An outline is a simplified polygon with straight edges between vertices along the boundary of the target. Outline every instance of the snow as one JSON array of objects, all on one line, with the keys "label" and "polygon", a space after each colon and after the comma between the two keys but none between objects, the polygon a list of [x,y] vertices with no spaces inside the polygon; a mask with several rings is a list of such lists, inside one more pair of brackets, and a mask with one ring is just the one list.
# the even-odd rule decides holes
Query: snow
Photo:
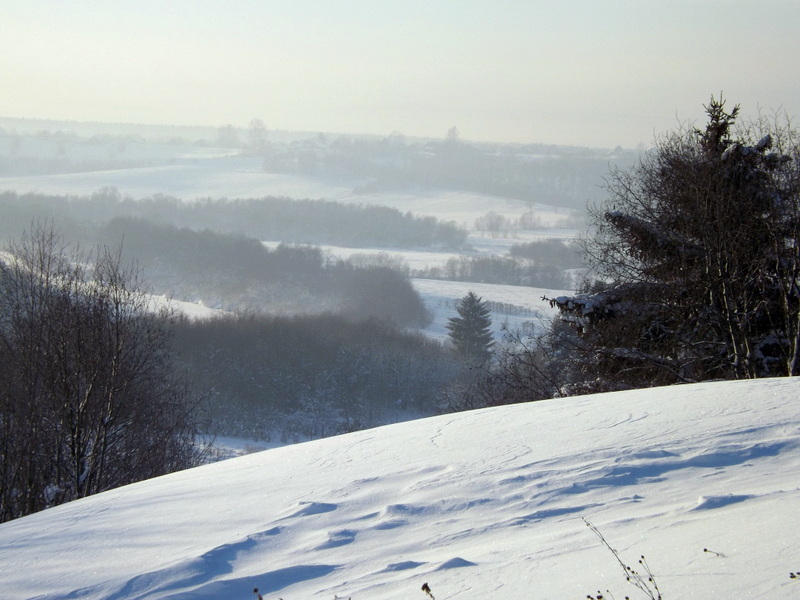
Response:
[{"label": "snow", "polygon": [[213,599],[252,598],[256,586],[266,598],[426,599],[420,587],[427,582],[436,598],[580,599],[608,588],[617,597],[643,597],[626,582],[612,554],[582,521],[594,524],[628,564],[645,555],[665,598],[798,598],[800,583],[788,576],[799,568],[800,542],[796,520],[800,497],[800,417],[796,408],[800,379],[773,380],[716,382],[554,400],[440,416],[254,453],[114,490],[0,525],[0,589],[5,600],[40,599],[54,600]]},{"label": "snow", "polygon": [[90,195],[104,187],[115,187],[121,195],[139,198],[162,194],[189,201],[199,198],[236,198],[259,197],[269,195],[299,198],[329,197],[333,199],[350,194],[351,187],[338,185],[334,182],[299,176],[265,173],[262,168],[260,159],[253,157],[228,157],[198,156],[189,157],[185,156],[181,158],[168,158],[163,165],[142,167],[48,175],[0,177],[0,189],[10,189],[20,193],[31,192],[84,196]]},{"label": "snow", "polygon": [[447,320],[457,315],[456,307],[459,300],[471,291],[477,294],[484,302],[505,304],[511,309],[507,312],[496,305],[489,304],[492,319],[491,330],[495,340],[501,340],[507,330],[513,333],[520,332],[524,334],[541,333],[557,315],[558,310],[553,308],[543,297],[551,298],[565,292],[561,290],[555,290],[518,286],[414,278],[411,283],[433,316],[433,322],[423,330],[425,334],[435,339],[446,340],[449,332],[446,328]]},{"label": "snow", "polygon": [[271,196],[298,199],[322,199],[351,204],[387,206],[418,215],[429,215],[471,229],[476,219],[490,211],[515,219],[528,210],[534,210],[542,227],[555,227],[576,214],[573,210],[476,193],[434,188],[420,188],[406,191],[359,194],[354,190],[365,182],[354,178],[339,179],[292,174],[266,173],[262,167],[262,158],[241,156],[198,156],[188,158],[184,155],[161,160],[169,164],[154,166],[61,174],[0,177],[0,190],[13,190],[21,194],[29,192],[61,195],[88,196],[104,188],[116,188],[121,195],[138,199],[161,194],[188,201],[204,198],[257,198]]},{"label": "snow", "polygon": [[[553,229],[545,229],[518,231],[512,237],[492,237],[473,231],[468,234],[466,242],[468,249],[459,251],[433,250],[413,250],[381,247],[375,248],[337,246],[321,244],[314,244],[326,254],[339,260],[347,260],[356,255],[375,256],[386,255],[393,259],[399,259],[413,273],[434,268],[444,268],[450,260],[464,257],[503,256],[508,254],[513,245],[549,239],[558,239],[564,241],[576,239],[578,232],[573,229]],[[279,241],[261,241],[266,248],[273,250],[283,243]]]},{"label": "snow", "polygon": [[208,319],[226,314],[225,311],[206,306],[201,302],[193,302],[178,300],[162,295],[150,295],[149,300],[151,307],[155,310],[162,308],[168,308],[177,312],[192,320],[199,320]]},{"label": "snow", "polygon": [[[506,255],[512,245],[552,238],[567,240],[577,237],[578,230],[562,227],[563,223],[575,215],[573,210],[476,193],[433,188],[358,194],[353,191],[364,182],[353,178],[340,180],[296,174],[264,173],[260,157],[227,156],[225,149],[180,147],[130,143],[127,148],[128,157],[166,163],[156,166],[62,174],[0,177],[0,190],[13,190],[21,194],[28,192],[74,196],[88,196],[105,188],[115,188],[122,197],[143,198],[162,194],[190,202],[199,198],[253,198],[273,196],[297,199],[314,198],[354,204],[386,206],[421,216],[425,215],[452,222],[469,230],[468,243],[472,250],[463,252],[322,246],[323,251],[345,260],[355,254],[386,254],[402,258],[412,272],[437,267],[444,267],[449,259],[465,256]],[[474,291],[486,300],[511,304],[529,310],[530,314],[506,314],[493,312],[493,332],[496,339],[502,338],[504,326],[531,331],[542,326],[542,318],[554,313],[541,298],[542,294],[552,296],[549,290],[524,287],[463,284],[415,279],[414,283],[425,303],[435,314],[433,324],[423,332],[437,339],[445,339],[447,332],[443,325],[455,314],[455,303],[469,291]],[[541,229],[509,232],[503,235],[473,230],[475,220],[491,210],[514,221],[529,210],[534,210]],[[173,298],[172,304],[193,318],[204,318],[213,314],[212,310],[187,300],[184,304]],[[264,240],[266,247],[273,248],[280,242]]]},{"label": "snow", "polygon": [[[401,261],[411,272],[437,267],[444,267],[450,259],[457,259],[465,254],[458,252],[423,250],[411,250],[387,248],[372,248],[337,246],[321,244],[315,244],[324,254],[339,260],[346,261],[357,255],[373,257],[385,255],[394,260]],[[274,241],[261,242],[266,247],[272,251],[283,243]]]}]

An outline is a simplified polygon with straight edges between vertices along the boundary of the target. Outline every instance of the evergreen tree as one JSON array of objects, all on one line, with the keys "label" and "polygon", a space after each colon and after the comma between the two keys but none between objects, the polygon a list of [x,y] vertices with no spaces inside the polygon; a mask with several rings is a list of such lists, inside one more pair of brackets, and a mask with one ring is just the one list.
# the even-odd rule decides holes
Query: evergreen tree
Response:
[{"label": "evergreen tree", "polygon": [[609,200],[589,212],[594,230],[585,247],[595,277],[585,294],[554,299],[565,321],[575,326],[585,386],[603,389],[707,380],[800,374],[800,137],[791,125],[763,120],[745,127],[737,126],[738,106],[727,112],[721,99],[712,99],[707,108],[708,122],[703,130],[685,128],[667,136],[631,170],[613,172],[608,183]]},{"label": "evergreen tree", "polygon": [[486,363],[491,358],[494,341],[491,329],[491,322],[490,311],[485,302],[473,292],[469,293],[461,299],[457,307],[458,316],[448,319],[446,327],[449,331],[449,338],[457,354],[469,363],[481,365]]}]

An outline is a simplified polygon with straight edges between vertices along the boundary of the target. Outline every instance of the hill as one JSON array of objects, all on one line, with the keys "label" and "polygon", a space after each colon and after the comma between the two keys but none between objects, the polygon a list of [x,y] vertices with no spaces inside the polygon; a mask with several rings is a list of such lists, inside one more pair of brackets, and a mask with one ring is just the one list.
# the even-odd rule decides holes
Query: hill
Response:
[{"label": "hill", "polygon": [[256,586],[266,598],[426,599],[420,587],[427,582],[436,598],[582,598],[608,588],[619,598],[638,594],[625,580],[613,555],[585,525],[584,518],[595,524],[625,562],[634,564],[643,553],[665,598],[791,598],[800,594],[800,583],[788,574],[800,570],[796,515],[800,500],[800,415],[797,409],[799,379],[710,383],[572,398],[446,415],[261,452],[147,481],[50,509],[0,526],[0,588],[4,599],[250,599]]}]

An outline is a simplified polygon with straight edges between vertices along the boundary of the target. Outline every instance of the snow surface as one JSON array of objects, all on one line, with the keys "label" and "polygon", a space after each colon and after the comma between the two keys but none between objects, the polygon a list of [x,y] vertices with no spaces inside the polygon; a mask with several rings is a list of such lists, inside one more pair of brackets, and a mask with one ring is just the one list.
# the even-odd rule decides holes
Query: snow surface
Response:
[{"label": "snow surface", "polygon": [[423,331],[427,336],[444,341],[450,332],[445,328],[449,318],[457,316],[456,308],[459,300],[471,291],[475,293],[485,302],[503,303],[513,308],[509,313],[490,305],[491,331],[495,340],[502,340],[507,331],[524,335],[543,333],[558,313],[542,296],[551,298],[564,294],[565,290],[555,290],[518,286],[414,278],[412,284],[434,319]]},{"label": "snow surface", "polygon": [[150,295],[150,304],[153,309],[168,308],[172,309],[182,314],[189,319],[194,320],[200,320],[207,319],[226,314],[226,311],[206,306],[201,302],[193,302],[177,300],[163,295]]},{"label": "snow surface", "polygon": [[[253,198],[273,196],[301,199],[309,198],[331,200],[343,203],[386,206],[419,216],[426,215],[445,221],[452,221],[468,230],[470,251],[456,252],[320,246],[334,257],[346,259],[353,255],[386,253],[403,259],[412,271],[444,266],[449,259],[463,256],[506,255],[512,245],[550,238],[573,239],[578,235],[578,230],[561,228],[565,220],[576,215],[574,210],[475,193],[434,188],[420,188],[409,191],[357,194],[353,190],[364,182],[353,178],[336,180],[297,174],[264,173],[260,157],[226,156],[222,149],[165,146],[149,144],[129,144],[127,151],[129,158],[146,159],[168,163],[156,166],[61,174],[0,177],[0,190],[13,190],[20,194],[30,192],[71,196],[88,196],[105,188],[116,188],[121,195],[139,199],[162,194],[190,202],[199,198]],[[416,279],[412,281],[426,305],[434,313],[434,321],[423,333],[437,339],[447,338],[446,319],[456,315],[455,304],[469,291],[475,291],[485,300],[515,305],[531,312],[511,314],[492,311],[494,338],[502,339],[504,327],[530,332],[541,328],[543,315],[547,318],[554,313],[541,298],[544,293],[549,297],[573,292],[562,290],[555,292],[528,287],[496,286]],[[476,219],[492,211],[514,220],[529,210],[534,211],[542,227],[536,230],[514,231],[503,236],[472,230]],[[213,309],[173,299],[171,303],[193,318],[204,318],[214,314]],[[264,240],[266,247],[273,248],[280,242]],[[44,149],[35,154],[50,155]]]},{"label": "snow surface", "polygon": [[0,190],[11,190],[21,193],[33,192],[45,194],[88,196],[104,188],[116,188],[121,195],[139,199],[161,194],[188,201],[204,198],[255,198],[271,196],[299,199],[323,199],[349,204],[386,206],[417,215],[429,215],[471,229],[476,219],[491,211],[515,219],[532,209],[543,227],[558,226],[577,213],[573,210],[476,193],[434,188],[423,188],[407,191],[361,194],[354,191],[364,181],[351,178],[337,179],[291,174],[265,173],[260,158],[254,157],[198,157],[170,159],[167,165],[61,174],[0,177]]},{"label": "snow surface", "polygon": [[427,582],[436,598],[575,599],[609,588],[616,597],[643,597],[625,581],[613,556],[584,524],[584,518],[595,524],[624,560],[632,565],[644,553],[665,598],[800,598],[800,583],[788,574],[800,570],[797,513],[800,503],[800,379],[774,380],[719,382],[562,399],[434,417],[256,453],[121,488],[0,525],[0,595],[6,600],[254,599],[254,586],[268,599],[350,598],[377,600],[426,598],[420,587]]},{"label": "snow surface", "polygon": [[[456,306],[461,298],[471,291],[476,293],[484,301],[506,305],[508,309],[491,304],[492,335],[498,341],[504,337],[506,330],[526,334],[541,333],[557,315],[558,310],[551,307],[544,297],[551,298],[572,295],[573,291],[519,286],[416,278],[411,278],[411,283],[433,318],[432,323],[422,330],[425,335],[442,341],[448,338],[449,331],[445,328],[449,318],[457,316]],[[322,251],[340,260],[346,260],[357,254],[370,255],[384,254],[403,261],[412,271],[444,266],[448,259],[464,255],[447,252],[349,248],[322,244]],[[493,246],[490,242],[484,242],[480,252],[502,255],[504,245]],[[278,246],[279,242],[263,242],[271,250]]]}]

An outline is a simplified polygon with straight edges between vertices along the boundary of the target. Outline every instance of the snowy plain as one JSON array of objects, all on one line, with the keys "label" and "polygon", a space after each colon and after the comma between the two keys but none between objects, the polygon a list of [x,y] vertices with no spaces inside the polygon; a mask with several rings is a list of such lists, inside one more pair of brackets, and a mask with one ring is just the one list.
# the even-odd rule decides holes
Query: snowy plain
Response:
[{"label": "snowy plain", "polygon": [[576,599],[608,589],[617,597],[645,598],[627,582],[613,555],[587,527],[584,518],[597,527],[625,562],[634,566],[644,554],[664,598],[800,598],[800,582],[788,575],[800,569],[800,539],[796,516],[800,503],[800,379],[786,379],[716,382],[553,400],[439,416],[255,453],[120,488],[0,525],[0,589],[4,600],[144,600],[254,600],[254,587],[269,599],[427,600],[420,587],[427,582],[436,599]]}]

